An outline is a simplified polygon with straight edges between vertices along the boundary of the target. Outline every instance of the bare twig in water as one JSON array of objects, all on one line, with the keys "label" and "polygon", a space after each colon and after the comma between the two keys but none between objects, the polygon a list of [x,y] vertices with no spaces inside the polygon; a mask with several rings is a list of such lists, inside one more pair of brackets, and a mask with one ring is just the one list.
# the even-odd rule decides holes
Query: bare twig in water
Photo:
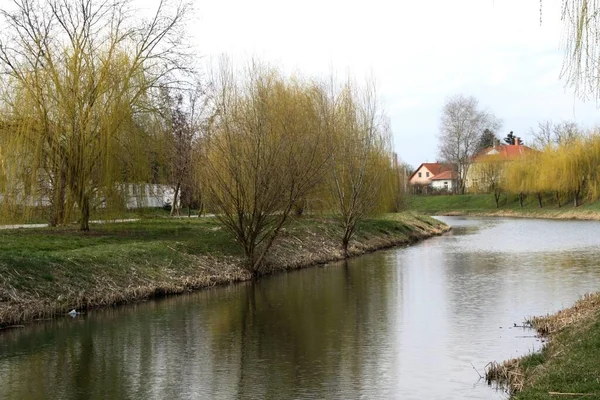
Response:
[{"label": "bare twig in water", "polygon": [[480,380],[484,378],[479,372],[474,365],[470,362],[470,363],[472,367],[479,376]]}]

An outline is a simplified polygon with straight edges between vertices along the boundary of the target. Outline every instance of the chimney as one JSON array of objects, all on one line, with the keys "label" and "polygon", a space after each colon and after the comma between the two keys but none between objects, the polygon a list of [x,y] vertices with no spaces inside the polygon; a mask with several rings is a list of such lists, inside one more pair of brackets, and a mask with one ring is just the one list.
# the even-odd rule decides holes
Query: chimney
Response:
[{"label": "chimney", "polygon": [[520,141],[520,137],[515,137],[515,140],[514,145],[517,146],[519,145]]}]

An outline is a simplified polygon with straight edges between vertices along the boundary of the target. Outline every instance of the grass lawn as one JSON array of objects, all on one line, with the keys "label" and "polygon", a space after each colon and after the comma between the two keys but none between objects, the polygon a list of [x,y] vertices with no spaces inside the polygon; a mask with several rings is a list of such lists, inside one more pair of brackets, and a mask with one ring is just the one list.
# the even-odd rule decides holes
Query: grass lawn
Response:
[{"label": "grass lawn", "polygon": [[533,196],[526,197],[522,208],[519,203],[518,196],[502,194],[498,209],[491,194],[467,194],[465,195],[442,195],[434,196],[414,195],[407,198],[407,209],[413,211],[431,215],[456,213],[465,214],[523,215],[534,217],[546,217],[555,218],[563,215],[568,218],[579,218],[583,219],[600,217],[600,201],[586,203],[577,207],[573,207],[573,202],[569,202],[558,207],[556,200],[549,195],[543,197],[543,208],[539,207],[537,198]]}]

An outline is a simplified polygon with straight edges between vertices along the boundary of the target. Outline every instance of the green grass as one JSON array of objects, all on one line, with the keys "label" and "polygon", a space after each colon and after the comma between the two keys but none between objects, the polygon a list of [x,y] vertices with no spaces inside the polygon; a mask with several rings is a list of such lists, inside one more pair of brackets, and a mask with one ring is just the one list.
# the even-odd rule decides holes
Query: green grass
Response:
[{"label": "green grass", "polygon": [[92,225],[92,231],[84,233],[79,232],[76,227],[32,229],[0,230],[0,274],[8,285],[29,292],[33,291],[42,296],[50,295],[54,289],[53,284],[57,279],[62,282],[67,281],[76,287],[84,288],[89,286],[87,280],[93,276],[109,276],[117,282],[131,272],[132,268],[143,269],[146,274],[155,275],[166,263],[177,263],[177,268],[184,271],[193,260],[185,255],[241,255],[238,247],[214,218],[204,218],[191,220],[161,219],[122,223]]},{"label": "green grass", "polygon": [[492,194],[467,194],[465,195],[445,195],[431,196],[419,195],[409,196],[406,203],[409,210],[431,215],[458,212],[467,214],[472,213],[496,213],[504,211],[509,211],[515,213],[522,213],[543,215],[549,213],[584,212],[582,213],[600,212],[600,201],[586,203],[578,207],[574,207],[572,201],[562,204],[560,208],[550,194],[543,197],[543,208],[539,208],[537,197],[533,196],[527,196],[524,201],[523,207],[520,206],[518,196],[502,193],[498,209],[496,205]]},{"label": "green grass", "polygon": [[530,382],[523,391],[513,396],[513,400],[533,400],[553,398],[549,396],[548,392],[596,394],[592,396],[568,398],[600,399],[600,312],[597,312],[592,319],[566,328],[552,337],[551,344],[540,353],[532,354],[522,359],[521,364],[524,368],[526,377]]}]

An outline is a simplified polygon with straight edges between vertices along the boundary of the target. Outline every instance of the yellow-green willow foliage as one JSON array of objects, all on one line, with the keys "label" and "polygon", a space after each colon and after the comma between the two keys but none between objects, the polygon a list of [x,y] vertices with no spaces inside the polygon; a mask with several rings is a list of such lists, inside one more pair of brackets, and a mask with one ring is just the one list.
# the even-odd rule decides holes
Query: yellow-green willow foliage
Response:
[{"label": "yellow-green willow foliage", "polygon": [[562,45],[565,56],[562,73],[562,77],[566,79],[568,84],[573,86],[578,95],[585,99],[590,95],[594,96],[596,100],[600,99],[600,66],[598,62],[600,55],[600,36],[598,20],[598,14],[600,10],[600,2],[596,0],[565,0],[561,2],[562,16],[564,23],[564,38]]},{"label": "yellow-green willow foliage", "polygon": [[[9,80],[2,99],[7,107],[7,123],[1,133],[7,168],[4,210],[19,204],[25,207],[52,206],[51,224],[69,223],[72,212],[77,212],[81,230],[88,230],[90,212],[93,207],[108,207],[122,201],[122,182],[130,182],[148,174],[143,148],[147,140],[142,135],[142,115],[153,107],[150,103],[152,89],[168,77],[169,73],[177,69],[178,45],[170,40],[177,38],[185,8],[179,7],[170,8],[162,0],[154,17],[150,22],[137,20],[132,17],[132,1],[112,2],[81,1],[75,6],[67,0],[48,2],[37,0],[17,0],[15,10],[0,10],[4,25],[0,48],[0,67]],[[166,41],[169,46],[169,52],[165,52]]]},{"label": "yellow-green willow foliage", "polygon": [[507,162],[505,166],[504,187],[507,191],[518,194],[521,207],[523,207],[523,200],[529,195],[536,195],[538,200],[539,206],[543,206],[541,194],[543,190],[540,185],[540,167],[539,169],[538,155],[532,153],[515,160]]},{"label": "yellow-green willow foliage", "polygon": [[573,200],[574,207],[580,205],[582,200],[594,201],[600,196],[600,137],[597,133],[586,137],[580,137],[568,143],[548,147],[538,154],[532,154],[522,159],[510,162],[507,169],[506,189],[513,193],[534,194],[538,197],[539,206],[542,207],[542,198],[544,193],[551,194],[559,207],[567,201]]},{"label": "yellow-green willow foliage", "polygon": [[254,64],[246,71],[234,73],[226,62],[222,62],[211,83],[214,116],[208,125],[201,152],[204,156],[196,161],[200,166],[200,182],[207,203],[244,250],[248,270],[256,274],[265,273],[267,252],[292,212],[300,215],[305,208],[313,212],[317,210],[339,215],[345,232],[341,241],[345,250],[356,229],[356,223],[368,213],[393,208],[392,177],[397,171],[392,158],[390,132],[384,116],[379,112],[373,90],[368,88],[362,91],[349,83],[338,89],[298,77],[287,78],[274,68]]},{"label": "yellow-green willow foliage", "polygon": [[392,208],[390,193],[383,189],[393,173],[393,154],[391,148],[391,133],[384,114],[380,110],[373,83],[361,88],[350,81],[338,88],[333,83],[322,87],[321,92],[320,110],[326,134],[329,154],[327,173],[325,180],[329,192],[330,208],[336,214],[340,216],[343,232],[341,240],[343,250],[347,255],[349,243],[356,231],[358,222],[366,216],[384,208]]},{"label": "yellow-green willow foliage", "polygon": [[284,79],[279,72],[272,68],[256,65],[243,72],[234,73],[224,61],[215,77],[213,98],[216,116],[208,132],[209,137],[205,144],[205,172],[202,176],[202,184],[209,202],[224,225],[231,233],[244,250],[247,269],[254,273],[264,272],[266,254],[286,221],[295,203],[305,197],[316,185],[321,178],[325,165],[324,152],[319,150],[325,145],[322,127],[318,118],[314,95],[310,83],[299,79]]}]

